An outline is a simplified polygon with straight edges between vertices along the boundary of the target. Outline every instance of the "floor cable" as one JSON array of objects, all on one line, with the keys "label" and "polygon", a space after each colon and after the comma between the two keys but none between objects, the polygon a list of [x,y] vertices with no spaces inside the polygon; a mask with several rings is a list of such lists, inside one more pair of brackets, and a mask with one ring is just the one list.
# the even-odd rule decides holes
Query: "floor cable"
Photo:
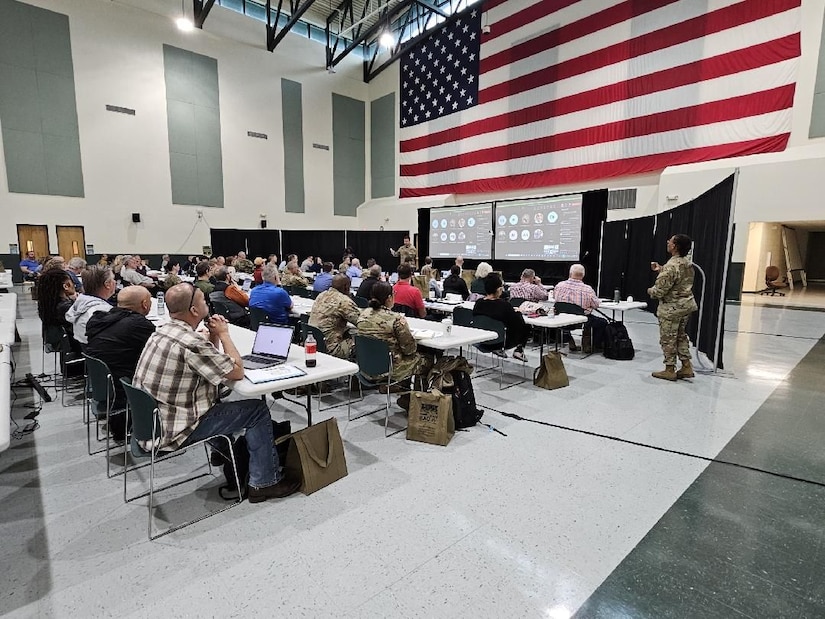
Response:
[{"label": "floor cable", "polygon": [[515,413],[510,413],[499,410],[484,404],[478,403],[484,410],[488,410],[519,421],[525,421],[557,429],[609,440],[634,446],[672,454],[717,464],[721,464],[765,474],[784,479],[813,485],[825,488],[825,482],[812,480],[744,464],[667,448],[613,436],[539,420],[524,417]]}]

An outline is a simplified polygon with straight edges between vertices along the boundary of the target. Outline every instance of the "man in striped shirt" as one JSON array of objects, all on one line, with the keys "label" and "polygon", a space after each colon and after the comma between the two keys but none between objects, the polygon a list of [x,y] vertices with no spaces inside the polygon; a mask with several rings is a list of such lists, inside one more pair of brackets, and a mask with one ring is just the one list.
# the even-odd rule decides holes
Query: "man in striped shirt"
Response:
[{"label": "man in striped shirt", "polygon": [[[569,279],[556,285],[553,292],[555,302],[564,302],[573,304],[583,308],[588,320],[586,326],[592,328],[593,338],[593,345],[596,349],[603,347],[604,332],[607,322],[604,318],[592,315],[592,310],[599,307],[600,302],[593,288],[582,281],[585,274],[585,268],[580,264],[575,264],[570,267],[569,274]],[[568,331],[568,343],[570,351],[575,351],[579,348]]]},{"label": "man in striped shirt", "polygon": [[546,301],[548,298],[548,293],[541,284],[541,279],[537,277],[533,269],[524,269],[521,275],[520,281],[509,288],[510,298],[521,298],[528,301],[537,302]]}]

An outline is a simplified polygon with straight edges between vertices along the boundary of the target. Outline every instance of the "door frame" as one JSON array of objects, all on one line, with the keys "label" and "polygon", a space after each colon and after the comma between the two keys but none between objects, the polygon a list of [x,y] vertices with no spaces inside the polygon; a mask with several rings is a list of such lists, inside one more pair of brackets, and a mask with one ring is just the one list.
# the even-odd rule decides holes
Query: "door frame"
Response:
[{"label": "door frame", "polygon": [[18,223],[16,226],[18,241],[18,245],[21,261],[28,251],[27,246],[24,245],[20,232],[20,227],[32,227],[45,228],[46,232],[46,245],[47,253],[50,257],[52,254],[50,244],[50,237],[48,225],[44,224],[22,224]]},{"label": "door frame", "polygon": [[[79,256],[85,260],[86,259],[85,232],[85,227],[81,225],[56,225],[56,234],[58,241],[58,251],[60,251],[60,232],[61,228],[70,228],[75,229],[79,228],[82,233],[82,241],[79,245]],[[67,262],[74,256],[69,256],[66,260]]]}]

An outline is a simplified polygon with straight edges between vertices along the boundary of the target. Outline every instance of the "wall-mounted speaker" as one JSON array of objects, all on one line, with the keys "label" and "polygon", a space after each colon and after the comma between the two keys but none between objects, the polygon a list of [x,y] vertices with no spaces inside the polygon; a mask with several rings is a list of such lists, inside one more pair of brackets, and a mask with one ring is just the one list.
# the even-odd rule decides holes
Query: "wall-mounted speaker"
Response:
[{"label": "wall-mounted speaker", "polygon": [[267,220],[263,219],[260,222],[260,226],[262,229],[266,229],[267,227]]},{"label": "wall-mounted speaker", "polygon": [[138,223],[142,220],[141,219],[140,213],[132,213],[132,222],[134,223]]}]

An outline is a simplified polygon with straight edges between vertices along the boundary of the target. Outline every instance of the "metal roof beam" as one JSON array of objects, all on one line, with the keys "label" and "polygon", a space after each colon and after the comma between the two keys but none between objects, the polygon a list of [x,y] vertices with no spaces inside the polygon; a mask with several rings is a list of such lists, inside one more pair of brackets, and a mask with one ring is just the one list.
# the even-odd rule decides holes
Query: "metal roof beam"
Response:
[{"label": "metal roof beam", "polygon": [[277,12],[274,24],[272,23],[271,10],[271,0],[267,0],[266,5],[267,23],[266,27],[267,39],[267,50],[272,52],[310,7],[314,4],[315,0],[305,0],[302,2],[295,0],[290,0],[290,19],[279,32],[277,25],[282,11],[283,0],[279,0]]},{"label": "metal roof beam", "polygon": [[370,27],[354,36],[352,41],[338,56],[328,55],[328,68],[332,68],[338,64],[345,57],[359,45],[363,44],[376,35],[381,30],[387,27],[387,24],[393,20],[397,15],[415,3],[415,0],[402,0],[383,15]]},{"label": "metal roof beam", "polygon": [[215,0],[193,0],[193,14],[195,27],[202,29],[205,21],[208,15],[215,3]]}]

